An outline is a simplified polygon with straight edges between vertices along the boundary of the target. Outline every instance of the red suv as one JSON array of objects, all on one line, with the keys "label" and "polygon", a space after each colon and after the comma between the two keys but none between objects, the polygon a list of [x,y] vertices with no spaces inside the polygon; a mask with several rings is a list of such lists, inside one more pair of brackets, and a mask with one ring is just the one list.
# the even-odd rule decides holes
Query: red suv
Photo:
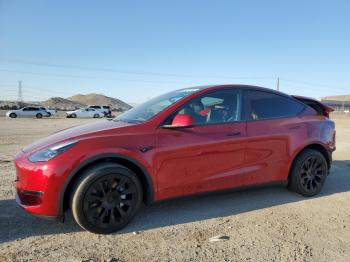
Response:
[{"label": "red suv", "polygon": [[332,160],[331,154],[335,149],[335,124],[328,118],[332,109],[311,98],[291,96],[261,87],[238,85],[221,85],[189,88],[171,92],[153,99],[124,113],[112,120],[104,120],[58,132],[24,148],[17,155],[15,161],[17,175],[16,186],[17,191],[16,200],[21,207],[32,214],[63,219],[65,211],[70,207],[77,223],[86,230],[97,233],[110,233],[122,228],[132,219],[142,203],[149,204],[156,201],[197,193],[282,182],[290,189],[305,196],[312,196],[319,193],[328,175]]}]

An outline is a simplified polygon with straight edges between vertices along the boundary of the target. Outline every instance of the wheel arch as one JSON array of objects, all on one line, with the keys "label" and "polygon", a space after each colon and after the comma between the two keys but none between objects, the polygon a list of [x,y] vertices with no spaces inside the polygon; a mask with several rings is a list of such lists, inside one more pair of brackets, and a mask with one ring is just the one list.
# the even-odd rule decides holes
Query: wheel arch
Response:
[{"label": "wheel arch", "polygon": [[297,158],[304,150],[308,149],[312,149],[317,151],[321,153],[325,158],[327,162],[328,171],[330,169],[332,160],[332,157],[330,153],[327,149],[323,144],[318,143],[314,142],[316,143],[311,143],[305,146],[296,153],[293,159],[292,163],[289,168],[288,178],[288,180],[291,173],[291,171],[295,162]]},{"label": "wheel arch", "polygon": [[64,217],[64,213],[69,207],[70,199],[73,187],[82,172],[90,167],[99,163],[108,162],[116,163],[124,166],[132,170],[137,176],[141,183],[143,191],[143,202],[147,205],[153,204],[154,198],[154,190],[153,181],[151,177],[145,167],[136,160],[127,156],[113,153],[109,154],[104,154],[93,157],[83,162],[71,172],[64,184],[62,191],[61,189],[59,204],[59,217],[63,219]]}]

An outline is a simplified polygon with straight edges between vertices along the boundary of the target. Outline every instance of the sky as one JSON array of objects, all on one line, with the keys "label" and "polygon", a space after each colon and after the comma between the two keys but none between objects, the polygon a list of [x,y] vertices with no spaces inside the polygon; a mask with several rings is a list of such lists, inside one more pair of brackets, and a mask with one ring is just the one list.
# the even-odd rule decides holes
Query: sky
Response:
[{"label": "sky", "polygon": [[17,99],[18,81],[22,81],[23,99],[30,101],[44,100],[54,96],[67,97],[79,93],[99,93],[118,98],[130,103],[140,103],[150,98],[172,90],[192,86],[212,84],[252,84],[276,89],[277,77],[280,77],[280,90],[287,93],[315,97],[350,93],[350,0],[274,1],[270,0],[214,1],[197,0],[157,1],[88,1],[39,1],[0,0],[0,100]]}]

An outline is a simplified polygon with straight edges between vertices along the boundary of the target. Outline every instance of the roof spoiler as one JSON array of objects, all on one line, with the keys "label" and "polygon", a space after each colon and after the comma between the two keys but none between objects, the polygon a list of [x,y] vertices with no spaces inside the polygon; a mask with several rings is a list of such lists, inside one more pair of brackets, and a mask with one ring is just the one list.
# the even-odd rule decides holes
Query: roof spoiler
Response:
[{"label": "roof spoiler", "polygon": [[313,108],[319,114],[329,118],[329,114],[334,111],[334,109],[317,100],[313,98],[306,97],[300,96],[292,96],[292,97],[305,104]]}]

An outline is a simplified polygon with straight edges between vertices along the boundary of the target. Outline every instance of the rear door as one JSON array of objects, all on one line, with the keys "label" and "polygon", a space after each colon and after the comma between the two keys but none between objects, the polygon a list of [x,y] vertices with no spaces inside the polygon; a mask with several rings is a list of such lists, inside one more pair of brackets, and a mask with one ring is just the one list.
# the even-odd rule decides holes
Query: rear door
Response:
[{"label": "rear door", "polygon": [[246,163],[247,167],[246,171],[245,184],[250,185],[277,181],[281,181],[287,179],[292,153],[302,139],[306,136],[304,124],[298,116],[306,106],[288,96],[280,95],[273,92],[251,90],[248,95],[247,104],[247,134]]},{"label": "rear door", "polygon": [[178,114],[190,114],[197,121],[192,127],[173,129],[159,128],[157,135],[157,146],[154,158],[157,175],[158,185],[158,199],[162,199],[172,197],[201,192],[230,188],[242,185],[244,178],[244,172],[242,168],[244,164],[244,156],[246,137],[246,123],[243,119],[243,92],[238,89],[227,89],[213,92],[194,99],[188,103],[178,111]]}]

